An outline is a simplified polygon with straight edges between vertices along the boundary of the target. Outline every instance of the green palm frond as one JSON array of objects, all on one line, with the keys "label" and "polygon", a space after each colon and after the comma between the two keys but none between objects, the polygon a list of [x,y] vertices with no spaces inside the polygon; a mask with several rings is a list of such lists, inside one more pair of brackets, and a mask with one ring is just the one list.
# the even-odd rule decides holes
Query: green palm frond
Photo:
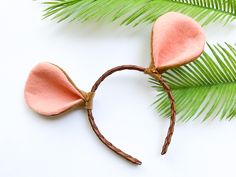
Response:
[{"label": "green palm frond", "polygon": [[58,20],[59,22],[67,19],[71,21],[76,20],[81,21],[94,20],[98,20],[106,18],[112,21],[119,19],[122,20],[121,24],[132,24],[133,26],[137,25],[141,23],[150,23],[156,20],[160,16],[167,12],[174,11],[183,13],[190,16],[194,18],[198,21],[203,25],[213,22],[218,21],[223,22],[226,24],[235,20],[236,18],[236,0],[52,0],[43,3],[47,5],[44,16],[45,18],[50,16],[54,19]]},{"label": "green palm frond", "polygon": [[[230,120],[236,117],[236,47],[228,44],[224,47],[218,44],[216,45],[207,45],[212,54],[209,54],[205,51],[199,59],[182,67],[170,70],[163,74],[163,77],[170,86],[176,101],[177,116],[179,121],[186,121],[198,118],[199,116],[203,117],[203,121],[212,118],[218,117],[221,119],[226,119]],[[164,91],[157,81],[150,79],[153,86],[157,91],[157,99],[154,103],[156,109],[163,117],[169,117],[169,102]]]}]

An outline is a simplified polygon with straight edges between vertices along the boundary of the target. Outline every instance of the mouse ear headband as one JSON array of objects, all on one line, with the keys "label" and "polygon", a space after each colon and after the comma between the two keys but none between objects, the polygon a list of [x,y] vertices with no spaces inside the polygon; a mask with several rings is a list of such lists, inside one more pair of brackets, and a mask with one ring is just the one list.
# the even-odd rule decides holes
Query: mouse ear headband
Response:
[{"label": "mouse ear headband", "polygon": [[50,63],[41,63],[34,67],[29,75],[24,91],[26,103],[37,113],[47,116],[53,116],[61,114],[73,108],[86,108],[89,121],[93,130],[98,137],[107,147],[127,160],[135,164],[141,164],[141,161],[127,154],[116,147],[105,138],[101,133],[95,123],[92,111],[92,103],[94,95],[101,82],[110,75],[118,71],[127,70],[134,70],[142,72],[158,80],[167,94],[170,101],[171,116],[170,120],[170,124],[161,154],[165,154],[171,141],[171,138],[174,131],[175,119],[176,114],[174,97],[172,95],[170,87],[166,84],[161,75],[164,72],[169,69],[181,66],[190,62],[197,58],[203,51],[205,39],[201,26],[189,17],[178,13],[170,12],[160,17],[153,25],[151,41],[152,51],[151,65],[147,68],[134,65],[122,65],[111,69],[104,73],[94,84],[90,92],[85,92],[76,87],[75,85],[69,77],[61,68],[54,64]]}]

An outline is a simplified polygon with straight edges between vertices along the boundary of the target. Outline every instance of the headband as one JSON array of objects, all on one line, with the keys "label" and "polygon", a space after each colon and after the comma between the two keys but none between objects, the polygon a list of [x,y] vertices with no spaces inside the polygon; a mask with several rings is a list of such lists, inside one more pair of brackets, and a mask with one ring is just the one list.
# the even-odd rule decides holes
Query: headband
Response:
[{"label": "headband", "polygon": [[170,103],[171,114],[169,127],[161,153],[162,155],[166,153],[174,131],[176,111],[174,98],[170,88],[161,76],[162,73],[169,69],[175,68],[188,63],[196,59],[203,52],[205,41],[205,37],[203,32],[201,26],[192,19],[179,13],[169,12],[158,19],[153,25],[151,39],[151,61],[148,68],[134,65],[123,65],[115,67],[105,72],[94,84],[89,92],[83,91],[77,87],[63,69],[56,65],[51,63],[41,63],[35,66],[30,73],[25,86],[24,94],[27,105],[36,112],[45,116],[53,116],[61,114],[73,108],[86,108],[89,121],[93,130],[99,139],[109,148],[116,153],[132,163],[140,165],[141,161],[127,154],[115,146],[106,139],[99,130],[95,122],[92,110],[94,96],[99,86],[107,77],[116,72],[126,70],[133,70],[145,73],[146,74],[159,81],[159,82],[168,96]]}]

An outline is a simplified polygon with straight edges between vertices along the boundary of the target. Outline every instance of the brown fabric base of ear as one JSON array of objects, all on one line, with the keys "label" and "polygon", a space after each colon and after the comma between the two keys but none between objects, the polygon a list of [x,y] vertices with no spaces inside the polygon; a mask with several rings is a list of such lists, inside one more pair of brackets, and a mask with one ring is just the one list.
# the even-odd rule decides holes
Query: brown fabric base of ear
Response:
[{"label": "brown fabric base of ear", "polygon": [[85,109],[92,109],[93,105],[93,100],[95,93],[96,92],[89,92],[85,94],[85,107],[84,105]]},{"label": "brown fabric base of ear", "polygon": [[[96,81],[91,90],[92,96],[93,97],[97,89],[102,82],[104,80],[110,75],[118,71],[127,70],[134,70],[142,72],[149,75],[159,81],[159,82],[162,86],[164,90],[167,94],[170,101],[170,105],[171,113],[170,123],[166,138],[161,153],[162,155],[166,153],[172,137],[174,130],[175,123],[176,119],[175,120],[176,115],[176,111],[174,98],[170,88],[165,82],[161,76],[155,68],[144,68],[139,66],[133,65],[122,65],[111,69],[106,72]],[[111,143],[102,135],[97,126],[94,119],[92,111],[92,107],[88,108],[87,109],[87,113],[90,124],[93,130],[99,139],[110,149],[130,162],[137,165],[141,165],[141,161],[133,157],[116,147]]]}]

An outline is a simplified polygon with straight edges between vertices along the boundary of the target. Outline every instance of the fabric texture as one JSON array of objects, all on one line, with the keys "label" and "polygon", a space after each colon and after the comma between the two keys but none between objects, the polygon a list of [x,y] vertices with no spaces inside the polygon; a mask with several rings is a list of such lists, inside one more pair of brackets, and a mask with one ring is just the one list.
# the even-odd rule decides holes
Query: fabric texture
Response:
[{"label": "fabric texture", "polygon": [[81,91],[75,87],[75,86],[67,75],[62,69],[55,65],[50,63],[41,63],[34,67],[31,72],[26,83],[24,94],[26,102],[28,106],[38,113],[44,115],[50,116],[59,114],[75,106],[84,105],[85,99]]},{"label": "fabric texture", "polygon": [[177,67],[190,62],[197,58],[204,51],[205,37],[203,31],[200,25],[195,21],[191,18],[182,14],[174,12],[169,12],[157,19],[153,26],[152,35],[152,63],[158,70],[163,71],[172,68]]}]

